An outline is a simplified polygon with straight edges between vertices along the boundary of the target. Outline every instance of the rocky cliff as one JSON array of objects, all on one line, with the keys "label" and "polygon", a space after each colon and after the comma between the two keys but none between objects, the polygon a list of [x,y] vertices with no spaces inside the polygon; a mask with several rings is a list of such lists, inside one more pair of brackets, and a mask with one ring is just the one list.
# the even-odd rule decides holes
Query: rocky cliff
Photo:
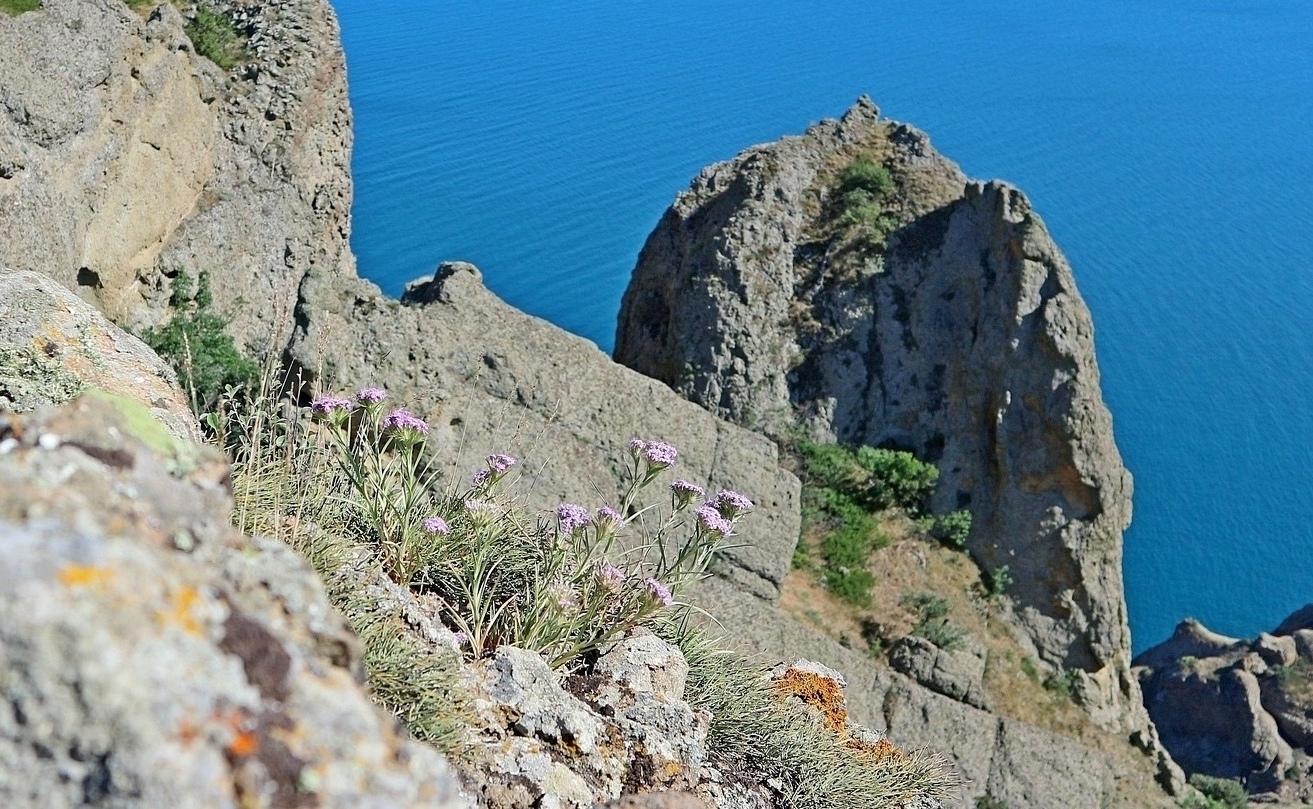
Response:
[{"label": "rocky cliff", "polygon": [[1313,796],[1313,776],[1308,763],[1313,751],[1313,604],[1294,613],[1271,632],[1246,641],[1215,634],[1194,620],[1181,622],[1171,638],[1134,658],[1135,671],[1143,688],[1149,712],[1160,731],[1164,744],[1188,774],[1240,780],[1249,792],[1273,800],[1306,804]]},{"label": "rocky cliff", "polygon": [[[41,11],[0,20],[0,265],[51,275],[123,324],[152,324],[166,317],[170,279],[177,269],[210,273],[219,307],[235,318],[230,330],[249,351],[280,356],[313,386],[381,383],[435,424],[430,442],[452,475],[463,477],[490,450],[511,450],[533,466],[532,508],[570,499],[597,504],[612,499],[629,437],[664,438],[682,448],[681,466],[692,476],[745,491],[759,504],[748,546],[735,551],[722,571],[733,585],[706,591],[704,603],[726,609],[725,625],[746,649],[784,658],[808,647],[857,668],[848,693],[858,719],[893,736],[948,749],[971,779],[966,796],[1003,795],[1014,809],[1060,805],[1151,805],[1157,799],[1143,774],[1079,744],[982,712],[815,637],[774,610],[799,527],[798,479],[780,468],[772,440],[714,415],[659,382],[613,362],[590,344],[513,309],[490,294],[471,265],[449,263],[393,301],[356,276],[347,246],[350,128],[337,26],[326,2],[220,5],[250,38],[251,57],[228,73],[194,53],[179,15],[167,4],[141,15],[112,0],[50,0]],[[1095,463],[1094,427],[1107,421],[1102,406],[1076,395],[1074,377],[1091,382],[1092,361],[1061,352],[1088,343],[1088,324],[1060,258],[1017,193],[999,186],[967,191],[959,175],[911,129],[886,125],[863,106],[827,131],[884,132],[904,157],[905,216],[942,224],[944,244],[984,242],[1014,234],[990,259],[999,288],[986,290],[1009,317],[1007,288],[1033,303],[1012,336],[1056,343],[1052,365],[1010,370],[1005,451],[976,437],[915,443],[919,423],[890,403],[905,427],[898,440],[954,458],[995,452],[995,465],[968,466],[946,478],[971,493],[980,526],[1009,526],[1014,505],[1025,534],[986,542],[980,527],[973,548],[987,563],[1007,564],[1035,590],[1018,620],[1049,664],[1088,669],[1082,700],[1152,750],[1152,733],[1122,713],[1122,699],[1133,691],[1115,661],[1125,646],[1116,535],[1127,515],[1104,496],[1126,480]],[[735,219],[784,243],[795,224],[739,216],[736,200],[775,193],[767,185],[733,192],[704,222]],[[1029,431],[1032,408],[1071,397],[1073,416]],[[823,323],[824,316],[781,300],[781,322]],[[787,358],[789,332],[760,329],[753,338]],[[751,351],[725,366],[725,385],[738,385]],[[973,361],[994,361],[984,349],[952,370],[970,379]],[[1052,517],[1045,534],[1026,521],[1045,508]],[[917,314],[917,340],[942,340]],[[890,344],[890,363],[921,361]],[[841,310],[842,285],[820,285]],[[726,414],[754,426],[770,422],[743,412]],[[870,145],[855,133],[850,152]],[[991,337],[1003,357],[1010,341]],[[986,401],[1003,395],[986,386]],[[950,390],[967,395],[965,380]]]},{"label": "rocky cliff", "polygon": [[[843,117],[705,169],[677,199],[648,239],[624,298],[617,333],[616,360],[657,379],[726,419],[774,436],[800,425],[817,438],[913,450],[942,472],[933,504],[939,512],[968,507],[975,518],[968,549],[986,571],[1007,565],[1014,579],[1015,623],[1046,666],[1078,672],[1082,700],[1101,723],[1143,725],[1138,688],[1128,673],[1129,643],[1121,570],[1121,533],[1130,521],[1131,481],[1113,441],[1111,419],[1100,394],[1091,320],[1066,262],[1022,192],[1003,184],[971,182],[911,127],[880,118],[875,106],[863,98]],[[881,215],[889,217],[882,243],[834,225],[840,175],[859,158],[884,167],[893,183]]]},{"label": "rocky cliff", "polygon": [[347,241],[349,231],[351,122],[336,18],[326,1],[307,0],[273,3],[230,2],[213,6],[233,16],[253,56],[227,73],[194,51],[181,14],[168,3],[134,9],[116,0],[47,0],[39,11],[0,19],[0,236],[0,266],[40,271],[58,279],[120,323],[148,326],[167,316],[168,280],[180,270],[210,273],[218,309],[233,315],[232,332],[252,353],[277,352],[287,336],[300,279],[311,269],[347,277],[355,272]]}]

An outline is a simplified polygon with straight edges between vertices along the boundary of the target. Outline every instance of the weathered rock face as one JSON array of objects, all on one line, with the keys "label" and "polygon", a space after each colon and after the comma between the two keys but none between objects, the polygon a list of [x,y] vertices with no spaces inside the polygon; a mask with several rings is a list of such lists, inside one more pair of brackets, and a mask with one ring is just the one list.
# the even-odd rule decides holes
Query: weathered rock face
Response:
[{"label": "weathered rock face", "polygon": [[837,667],[846,678],[845,708],[850,718],[872,729],[901,749],[925,748],[949,756],[962,780],[960,802],[945,805],[972,806],[986,795],[1015,809],[1049,809],[1053,807],[1172,807],[1162,789],[1178,794],[1185,784],[1179,770],[1160,750],[1151,730],[1145,732],[1141,749],[1133,749],[1111,733],[1100,748],[971,706],[963,697],[952,697],[871,660],[868,656],[845,647],[720,580],[710,580],[694,594],[698,604],[716,617],[727,636],[742,648],[753,650],[768,659],[791,659],[799,655]]},{"label": "weathered rock face", "polygon": [[140,340],[127,334],[51,278],[33,272],[0,270],[0,411],[28,412],[40,406],[63,404],[85,389],[92,388],[138,400],[148,407],[151,415],[179,439],[200,440],[197,424],[178,388],[173,370]]},{"label": "weathered rock face", "polygon": [[299,279],[311,269],[351,276],[354,264],[348,248],[350,117],[336,20],[326,0],[298,0],[273,4],[227,2],[216,6],[237,17],[251,40],[253,59],[227,74],[194,53],[179,13],[167,2],[142,17],[123,3],[109,0],[48,0],[39,11],[0,19],[0,222],[0,266],[46,272],[86,297],[119,324],[154,323],[163,317],[168,298],[166,274],[210,272],[217,307],[236,316],[231,330],[250,350],[280,349],[289,331]]},{"label": "weathered rock face", "polygon": [[[942,471],[934,503],[939,510],[969,507],[975,520],[968,548],[986,569],[1010,567],[1018,623],[1043,662],[1091,674],[1090,692],[1107,700],[1106,722],[1139,702],[1134,683],[1126,674],[1129,642],[1121,572],[1121,532],[1129,522],[1131,482],[1113,441],[1110,416],[1101,399],[1091,320],[1065,260],[1021,192],[1000,183],[971,183],[914,129],[881,119],[873,105],[863,99],[839,121],[823,121],[802,136],[747,150],[733,161],[708,167],[675,202],[645,245],[622,305],[615,357],[731,421],[776,435],[797,422],[819,437],[914,450]],[[887,164],[899,190],[889,209],[899,220],[883,255],[860,261],[824,228],[829,192],[840,170],[861,154]]]},{"label": "weathered rock face", "polygon": [[468,805],[439,754],[398,734],[392,720],[374,706],[360,683],[359,643],[328,604],[316,575],[282,543],[247,539],[228,526],[227,465],[211,457],[180,471],[176,458],[156,456],[137,435],[151,416],[120,401],[81,397],[61,410],[34,416],[0,415],[0,780],[0,804],[15,809],[90,806],[149,807],[444,807]]},{"label": "weathered rock face", "polygon": [[679,476],[745,493],[757,504],[750,529],[740,539],[747,544],[730,552],[723,572],[748,590],[773,600],[787,571],[799,531],[798,479],[779,467],[776,447],[770,440],[718,419],[650,379],[613,363],[591,343],[511,308],[485,288],[477,269],[465,263],[445,263],[433,279],[414,283],[400,302],[383,297],[372,284],[311,276],[303,286],[291,357],[314,376],[357,384],[380,383],[431,421],[429,444],[454,477],[465,478],[491,451],[510,451],[535,472],[527,503],[534,508],[550,508],[563,501],[615,505],[630,438],[662,439],[681,450],[675,470]]},{"label": "weathered rock face", "polygon": [[1313,773],[1308,772],[1307,757],[1313,754],[1313,633],[1307,629],[1313,604],[1291,614],[1272,634],[1262,633],[1253,640],[1240,640],[1213,633],[1192,619],[1180,623],[1171,638],[1137,656],[1134,662],[1149,713],[1170,753],[1187,772],[1242,780],[1251,793],[1274,793],[1283,799],[1306,802],[1313,797]]}]

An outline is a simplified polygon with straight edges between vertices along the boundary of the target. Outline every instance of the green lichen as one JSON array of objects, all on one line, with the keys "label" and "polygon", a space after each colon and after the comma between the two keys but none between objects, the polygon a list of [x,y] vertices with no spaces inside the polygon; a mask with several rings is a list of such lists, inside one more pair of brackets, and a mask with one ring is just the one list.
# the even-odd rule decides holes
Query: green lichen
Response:
[{"label": "green lichen", "polygon": [[0,409],[15,412],[27,412],[43,405],[60,405],[76,397],[84,388],[82,381],[66,370],[61,362],[32,347],[26,346],[0,345]]}]

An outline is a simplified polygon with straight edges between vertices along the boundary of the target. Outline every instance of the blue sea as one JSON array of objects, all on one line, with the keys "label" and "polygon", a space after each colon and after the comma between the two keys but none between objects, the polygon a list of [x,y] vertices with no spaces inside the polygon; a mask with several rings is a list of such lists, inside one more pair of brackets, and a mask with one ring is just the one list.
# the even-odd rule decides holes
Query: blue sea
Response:
[{"label": "blue sea", "polygon": [[938,0],[792,0],[507,2],[502,0],[334,0],[342,21],[356,125],[354,243],[362,272],[392,294],[445,259],[477,262],[491,288],[513,304],[610,349],[620,298],[643,240],[673,198],[704,165],[842,113],[863,92],[889,116],[917,125],[972,177],[1010,180],[1028,193],[1067,255],[1094,315],[1104,391],[1114,415],[1117,441],[1136,479],[1135,521],[1126,538],[1125,573],[1135,649],[1158,643],[1187,615],[1225,633],[1252,636],[1313,597],[1313,15],[1307,0]]}]

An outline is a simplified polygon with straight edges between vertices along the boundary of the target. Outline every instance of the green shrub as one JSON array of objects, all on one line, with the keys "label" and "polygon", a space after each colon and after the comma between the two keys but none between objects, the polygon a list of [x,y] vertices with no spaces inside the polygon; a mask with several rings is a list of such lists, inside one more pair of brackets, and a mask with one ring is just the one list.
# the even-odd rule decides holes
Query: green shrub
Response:
[{"label": "green shrub", "polygon": [[975,809],[1010,809],[1009,805],[1005,802],[999,799],[993,797],[987,794],[977,798],[975,805]]},{"label": "green shrub", "polygon": [[167,325],[143,331],[140,337],[176,370],[191,399],[193,410],[198,413],[211,409],[218,399],[220,392],[231,387],[251,389],[256,383],[259,375],[259,367],[242,355],[225,329],[228,321],[215,312],[207,273],[202,272],[194,287],[191,276],[180,270],[172,283],[170,303],[175,314]]},{"label": "green shrub", "polygon": [[887,203],[896,188],[887,168],[865,156],[859,156],[840,175],[835,189],[834,216],[836,225],[841,228],[856,230],[864,239],[883,245],[889,234],[897,227],[897,218],[886,210]]},{"label": "green shrub", "polygon": [[919,621],[912,627],[911,634],[924,638],[945,651],[955,651],[961,648],[966,635],[965,631],[948,621],[949,602],[935,593],[905,593],[900,599],[900,605],[917,615]]},{"label": "green shrub", "polygon": [[1041,683],[1045,689],[1051,693],[1068,698],[1073,696],[1078,676],[1075,670],[1067,670],[1063,669],[1047,678]]},{"label": "green shrub", "polygon": [[13,16],[27,12],[36,10],[41,7],[41,0],[0,0],[0,12]]},{"label": "green shrub", "polygon": [[962,509],[935,518],[930,529],[930,533],[946,545],[958,550],[965,549],[972,525],[972,516],[970,511]]},{"label": "green shrub", "polygon": [[938,480],[939,472],[933,464],[922,462],[909,452],[862,446],[856,453],[857,463],[870,474],[861,496],[862,503],[874,510],[896,507],[902,508],[914,514],[922,511]]},{"label": "green shrub", "polygon": [[998,598],[1004,595],[1014,582],[1009,566],[1003,565],[991,571],[983,571],[983,584],[987,597]]},{"label": "green shrub", "polygon": [[1193,809],[1245,809],[1248,805],[1247,794],[1243,786],[1238,780],[1218,778],[1198,773],[1189,776],[1189,784],[1203,794],[1202,802],[1196,795],[1184,800],[1181,805]]},{"label": "green shrub", "polygon": [[229,70],[243,60],[247,54],[245,41],[230,18],[204,6],[197,6],[195,16],[187,22],[185,30],[198,54],[209,59],[224,70]]}]

